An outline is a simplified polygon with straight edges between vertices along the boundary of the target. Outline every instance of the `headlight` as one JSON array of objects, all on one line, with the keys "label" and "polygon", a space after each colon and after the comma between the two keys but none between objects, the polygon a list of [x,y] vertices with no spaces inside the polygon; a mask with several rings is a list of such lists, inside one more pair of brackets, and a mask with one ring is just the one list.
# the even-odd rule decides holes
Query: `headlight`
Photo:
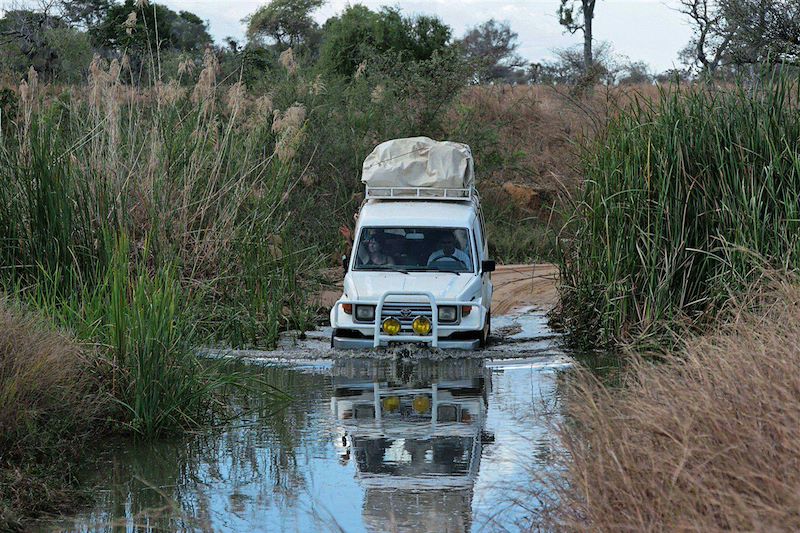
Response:
[{"label": "headlight", "polygon": [[440,322],[455,322],[457,318],[457,312],[456,307],[452,306],[439,306],[438,309],[438,318]]},{"label": "headlight", "polygon": [[412,330],[419,335],[426,335],[430,333],[432,326],[431,321],[427,317],[421,316],[417,316],[412,323]]},{"label": "headlight", "polygon": [[397,319],[393,318],[388,318],[382,322],[382,327],[384,332],[390,335],[395,335],[399,333],[401,329],[401,323]]},{"label": "headlight", "polygon": [[383,409],[388,412],[393,412],[398,410],[400,406],[400,400],[398,396],[391,396],[383,399],[382,402]]},{"label": "headlight", "polygon": [[355,308],[355,314],[356,320],[363,321],[373,321],[375,317],[375,307],[370,305],[356,305]]},{"label": "headlight", "polygon": [[415,397],[412,402],[412,406],[415,411],[420,414],[426,413],[430,410],[431,404],[430,398],[427,396],[421,395]]}]

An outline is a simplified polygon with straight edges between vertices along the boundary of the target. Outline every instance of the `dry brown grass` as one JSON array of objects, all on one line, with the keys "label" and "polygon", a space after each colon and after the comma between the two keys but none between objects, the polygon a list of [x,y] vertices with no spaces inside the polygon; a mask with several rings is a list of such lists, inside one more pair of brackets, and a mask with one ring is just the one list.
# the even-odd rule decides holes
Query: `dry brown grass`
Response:
[{"label": "dry brown grass", "polygon": [[[564,188],[571,190],[580,185],[581,177],[577,169],[579,143],[587,136],[591,137],[603,129],[608,120],[619,108],[628,105],[636,96],[650,101],[658,96],[658,87],[653,85],[639,85],[607,88],[599,87],[591,94],[580,97],[574,96],[566,86],[520,85],[472,86],[464,91],[458,102],[474,111],[472,117],[477,123],[497,129],[499,150],[505,154],[517,154],[521,156],[513,165],[503,167],[482,178],[498,185],[508,181],[529,186],[540,191],[556,191]],[[481,153],[475,155],[480,160]]]},{"label": "dry brown grass", "polygon": [[92,373],[93,361],[78,344],[65,335],[44,326],[39,319],[14,308],[0,299],[0,427],[5,428],[4,434],[16,427],[29,426],[59,410],[71,412],[78,410],[83,412],[94,399],[86,396],[95,381],[96,376]]},{"label": "dry brown grass", "polygon": [[561,458],[567,481],[551,483],[555,495],[560,500],[552,519],[559,529],[602,531],[771,531],[800,529],[800,326],[800,286],[786,281],[775,284],[768,304],[762,304],[758,311],[742,311],[734,322],[717,333],[688,341],[684,352],[670,357],[662,364],[634,361],[623,387],[608,389],[586,374],[573,386],[566,402],[567,422],[560,430],[566,452]]},{"label": "dry brown grass", "polygon": [[74,460],[86,436],[97,430],[99,416],[107,407],[99,390],[95,360],[70,338],[45,326],[39,319],[17,309],[0,298],[0,530],[14,527],[20,517],[55,511],[71,504],[75,495],[70,489]]}]

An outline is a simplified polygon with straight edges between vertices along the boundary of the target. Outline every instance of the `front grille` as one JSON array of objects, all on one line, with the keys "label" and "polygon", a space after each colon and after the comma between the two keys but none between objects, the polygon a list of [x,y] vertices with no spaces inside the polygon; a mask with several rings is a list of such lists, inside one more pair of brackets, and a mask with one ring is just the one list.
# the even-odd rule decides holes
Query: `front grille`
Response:
[{"label": "front grille", "polygon": [[411,325],[414,319],[419,316],[425,316],[432,321],[432,309],[430,304],[422,303],[385,303],[382,309],[380,320],[382,321],[388,318],[392,317],[396,319],[400,322],[402,327],[401,332],[406,332],[413,333]]}]

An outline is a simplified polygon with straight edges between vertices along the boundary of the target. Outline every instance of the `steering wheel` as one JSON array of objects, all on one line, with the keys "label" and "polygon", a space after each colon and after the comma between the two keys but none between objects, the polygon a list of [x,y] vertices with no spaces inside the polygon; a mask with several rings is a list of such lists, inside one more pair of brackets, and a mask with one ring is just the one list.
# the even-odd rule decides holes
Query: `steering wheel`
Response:
[{"label": "steering wheel", "polygon": [[443,256],[445,255],[438,257],[428,264],[433,265],[437,262],[444,259],[458,262],[464,266],[464,268],[468,268],[465,262],[453,256]]}]

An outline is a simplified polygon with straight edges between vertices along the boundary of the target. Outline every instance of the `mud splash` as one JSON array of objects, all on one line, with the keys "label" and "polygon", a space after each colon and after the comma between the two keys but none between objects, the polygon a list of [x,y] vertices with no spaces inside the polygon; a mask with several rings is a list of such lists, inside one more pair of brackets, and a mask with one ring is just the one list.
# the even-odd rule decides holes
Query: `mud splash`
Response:
[{"label": "mud splash", "polygon": [[351,351],[347,350],[331,350],[330,345],[331,328],[327,327],[302,334],[295,332],[284,333],[276,350],[228,350],[208,349],[201,351],[202,355],[213,357],[225,357],[254,362],[291,362],[346,359],[366,357],[376,359],[394,360],[400,358],[409,358],[439,360],[452,358],[483,359],[527,358],[537,356],[544,356],[567,363],[571,360],[562,351],[559,345],[560,336],[549,328],[546,314],[537,308],[521,308],[511,314],[494,318],[493,329],[487,349],[474,351],[442,350],[410,345],[372,350]]}]

